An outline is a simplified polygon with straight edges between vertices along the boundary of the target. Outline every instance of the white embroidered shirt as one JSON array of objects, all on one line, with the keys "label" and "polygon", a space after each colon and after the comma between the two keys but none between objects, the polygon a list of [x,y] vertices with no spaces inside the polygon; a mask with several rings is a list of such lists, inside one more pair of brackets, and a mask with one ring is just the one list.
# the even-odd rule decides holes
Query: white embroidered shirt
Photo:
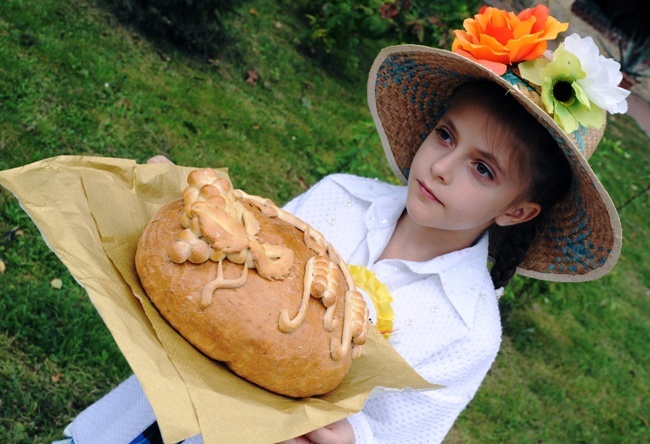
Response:
[{"label": "white embroidered shirt", "polygon": [[327,177],[287,204],[285,209],[309,223],[322,233],[348,263],[368,267],[388,287],[393,298],[392,306],[395,314],[394,329],[390,342],[400,354],[419,374],[432,383],[441,384],[446,388],[425,392],[390,393],[368,400],[361,412],[349,418],[355,432],[357,443],[428,443],[441,442],[458,416],[475,394],[496,356],[501,340],[501,326],[496,294],[487,269],[488,238],[487,233],[472,247],[446,254],[425,262],[412,262],[392,259],[376,262],[387,244],[406,205],[406,187],[392,185],[375,180],[339,174]]}]

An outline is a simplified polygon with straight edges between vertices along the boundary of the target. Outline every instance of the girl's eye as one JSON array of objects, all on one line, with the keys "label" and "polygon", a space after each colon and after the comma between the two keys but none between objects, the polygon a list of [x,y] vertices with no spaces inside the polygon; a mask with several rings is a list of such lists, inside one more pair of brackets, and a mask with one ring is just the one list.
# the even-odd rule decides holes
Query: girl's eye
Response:
[{"label": "girl's eye", "polygon": [[494,176],[491,170],[485,163],[481,162],[476,162],[475,164],[475,168],[478,174],[482,177],[492,180],[494,179]]},{"label": "girl's eye", "polygon": [[451,136],[449,132],[444,128],[436,128],[435,130],[438,135],[438,138],[442,141],[446,143],[452,142],[451,141]]}]

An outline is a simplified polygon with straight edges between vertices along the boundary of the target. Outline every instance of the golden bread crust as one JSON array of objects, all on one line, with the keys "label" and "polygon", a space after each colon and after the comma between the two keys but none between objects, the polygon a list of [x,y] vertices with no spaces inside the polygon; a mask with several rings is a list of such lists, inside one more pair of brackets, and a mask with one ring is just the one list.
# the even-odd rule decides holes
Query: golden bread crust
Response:
[{"label": "golden bread crust", "polygon": [[[170,259],[170,248],[186,229],[181,222],[187,211],[187,204],[180,198],[164,206],[146,227],[139,242],[136,257],[136,267],[145,291],[162,316],[187,340],[207,356],[224,363],[236,374],[270,391],[293,397],[307,397],[326,393],[334,389],[348,372],[354,353],[354,346],[338,348],[343,355],[333,357],[333,344],[345,341],[344,322],[346,307],[346,293],[350,293],[344,273],[338,267],[332,271],[336,297],[331,332],[324,327],[326,308],[321,298],[309,297],[305,318],[293,331],[282,331],[279,326],[280,314],[285,309],[292,320],[297,314],[303,300],[306,264],[316,253],[305,244],[305,233],[293,225],[280,218],[266,216],[257,204],[246,199],[241,200],[243,207],[251,213],[259,223],[259,230],[254,237],[261,246],[276,245],[289,248],[293,253],[293,260],[286,277],[272,279],[260,277],[256,269],[225,259],[218,262],[211,260],[176,263]],[[218,278],[219,266],[223,271],[223,279],[236,280],[247,273],[243,284],[235,288],[218,288],[211,294],[211,301],[202,303],[202,294],[207,283]],[[351,340],[358,347],[365,341],[366,324],[364,334]]]}]

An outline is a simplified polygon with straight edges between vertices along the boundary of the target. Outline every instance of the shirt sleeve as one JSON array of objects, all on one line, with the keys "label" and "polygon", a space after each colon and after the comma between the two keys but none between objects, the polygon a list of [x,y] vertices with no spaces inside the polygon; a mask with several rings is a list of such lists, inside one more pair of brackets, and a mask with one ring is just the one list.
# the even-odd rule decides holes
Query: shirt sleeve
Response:
[{"label": "shirt sleeve", "polygon": [[408,392],[388,393],[369,399],[364,406],[362,411],[348,418],[355,432],[356,443],[441,443],[454,422],[475,394],[497,355],[501,337],[500,328],[487,333],[476,331],[464,338],[450,344],[415,368],[427,381],[444,385],[441,389],[422,392]]},{"label": "shirt sleeve", "polygon": [[313,200],[315,194],[326,192],[333,183],[331,179],[334,175],[330,176],[327,176],[322,179],[311,186],[309,189],[288,201],[282,208],[283,210],[295,215],[301,211],[305,205],[313,205],[312,198]]},{"label": "shirt sleeve", "polygon": [[282,208],[284,210],[294,215],[300,208],[303,204],[303,202],[306,198],[306,195],[309,191],[301,194],[295,197],[286,203]]}]

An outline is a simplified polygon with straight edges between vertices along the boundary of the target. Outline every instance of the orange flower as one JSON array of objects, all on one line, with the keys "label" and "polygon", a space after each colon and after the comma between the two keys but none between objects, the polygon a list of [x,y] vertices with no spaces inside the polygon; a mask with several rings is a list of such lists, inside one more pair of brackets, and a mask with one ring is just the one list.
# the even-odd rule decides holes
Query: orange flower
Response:
[{"label": "orange flower", "polygon": [[452,51],[470,58],[487,67],[499,75],[504,74],[508,66],[518,62],[532,60],[541,56],[547,50],[547,40],[555,39],[560,32],[565,31],[568,27],[568,23],[562,23],[550,15],[548,7],[541,5],[524,10],[517,14],[487,6],[483,6],[473,18],[466,19],[463,24],[465,30],[456,30],[452,32],[456,38],[452,45]]}]

